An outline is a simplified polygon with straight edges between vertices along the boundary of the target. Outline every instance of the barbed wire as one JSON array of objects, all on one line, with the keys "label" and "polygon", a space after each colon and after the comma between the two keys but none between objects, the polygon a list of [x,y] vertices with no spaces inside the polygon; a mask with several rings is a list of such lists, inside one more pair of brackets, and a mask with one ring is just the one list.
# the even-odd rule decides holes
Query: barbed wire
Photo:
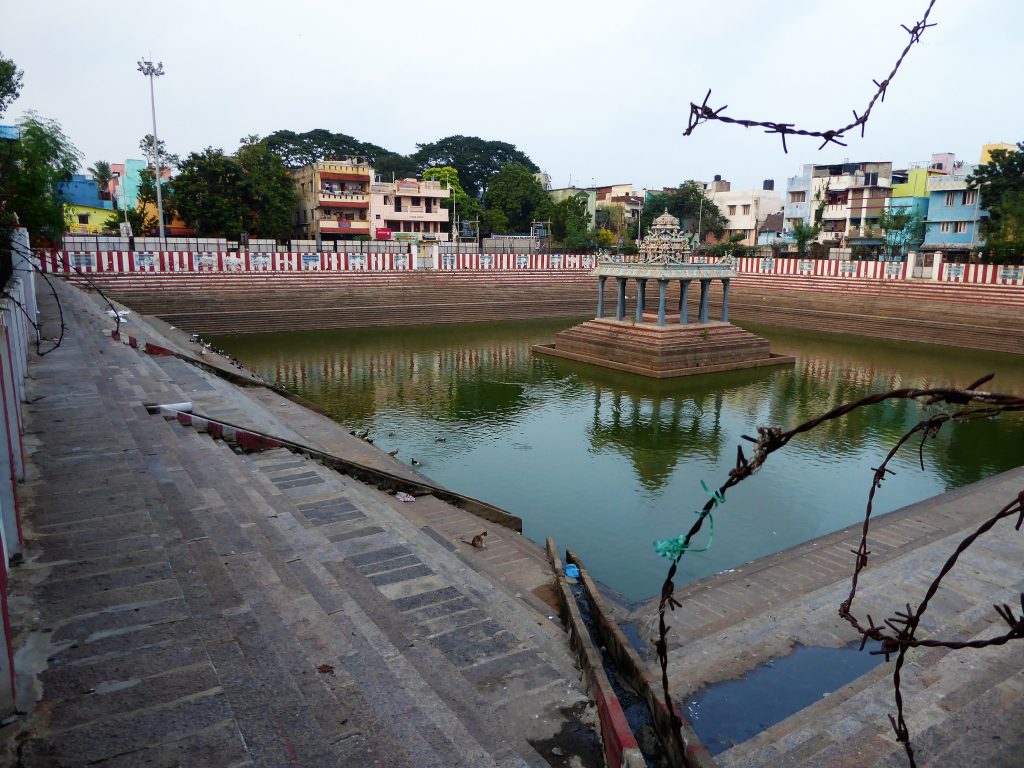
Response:
[{"label": "barbed wire", "polygon": [[982,648],[1024,638],[1024,593],[1021,594],[1021,613],[1020,617],[1006,604],[994,606],[995,611],[1008,626],[1007,632],[987,638],[967,641],[937,638],[918,638],[915,634],[923,616],[946,575],[955,567],[961,554],[1001,520],[1017,515],[1016,531],[1024,524],[1024,490],[962,540],[932,581],[915,609],[908,603],[878,626],[869,614],[865,624],[852,613],[860,573],[867,566],[870,553],[867,544],[875,494],[886,476],[893,473],[888,464],[914,436],[920,435],[918,454],[923,469],[923,443],[937,436],[944,424],[989,418],[1010,412],[1024,412],[1024,397],[979,390],[994,377],[992,373],[964,388],[906,388],[871,395],[842,405],[786,431],[773,427],[757,427],[757,437],[741,436],[754,445],[749,461],[741,446],[737,446],[737,458],[727,480],[715,491],[708,491],[709,497],[688,532],[674,543],[677,549],[662,586],[658,609],[658,635],[655,648],[661,672],[663,699],[673,719],[672,734],[682,749],[681,722],[672,701],[668,676],[668,635],[670,630],[665,614],[683,606],[674,596],[674,580],[680,559],[691,547],[692,538],[703,529],[706,519],[711,526],[711,512],[724,498],[727,491],[754,474],[773,453],[783,448],[795,437],[859,409],[893,400],[910,400],[929,406],[945,405],[954,407],[923,419],[900,438],[873,472],[859,546],[853,553],[856,557],[849,594],[839,607],[839,614],[862,637],[861,650],[870,641],[880,642],[880,648],[871,653],[897,657],[893,674],[894,696],[897,713],[889,718],[897,739],[904,746],[911,768],[916,768],[909,730],[904,717],[904,702],[901,689],[901,673],[907,650],[916,647],[939,647],[949,649]]},{"label": "barbed wire", "polygon": [[3,295],[17,305],[35,331],[35,347],[38,356],[42,357],[54,351],[61,346],[67,328],[64,316],[61,300],[49,275],[35,263],[36,256],[30,248],[25,248],[12,240],[9,244],[10,250],[18,254],[37,274],[41,275],[48,286],[55,301],[58,314],[60,328],[58,337],[52,341],[52,346],[46,349],[42,349],[42,328],[37,319],[33,317],[22,304],[4,289]]},{"label": "barbed wire", "polygon": [[[35,343],[37,354],[41,357],[54,351],[61,345],[67,328],[64,318],[62,303],[49,274],[40,268],[35,262],[37,255],[31,248],[25,248],[13,242],[10,245],[12,251],[18,254],[47,284],[55,300],[60,326],[59,336],[52,342],[52,346],[42,350],[42,326],[12,294],[3,288],[0,294],[14,303],[20,310],[34,330],[36,335]],[[119,334],[122,322],[121,313],[116,306],[89,275],[76,267],[72,273],[98,294],[111,310],[115,324],[115,332]]]},{"label": "barbed wire", "polygon": [[712,92],[709,88],[701,105],[691,102],[688,126],[682,135],[690,136],[697,127],[703,123],[713,121],[750,127],[763,127],[766,133],[780,135],[784,152],[788,153],[786,135],[814,137],[823,139],[820,150],[830,143],[847,146],[843,139],[848,131],[860,126],[862,139],[866,125],[877,102],[884,102],[887,89],[896,75],[912,47],[919,42],[924,31],[936,24],[927,22],[936,0],[930,0],[922,18],[911,27],[900,25],[911,36],[888,76],[880,82],[873,79],[876,89],[862,114],[852,109],[854,120],[843,127],[821,131],[796,128],[794,123],[733,118],[723,114],[728,105],[713,109],[707,105]]}]

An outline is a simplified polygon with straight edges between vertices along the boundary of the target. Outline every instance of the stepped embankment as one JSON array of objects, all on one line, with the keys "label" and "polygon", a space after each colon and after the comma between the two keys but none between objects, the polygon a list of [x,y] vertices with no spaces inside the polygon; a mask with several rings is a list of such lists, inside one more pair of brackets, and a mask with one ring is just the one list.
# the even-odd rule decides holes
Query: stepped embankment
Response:
[{"label": "stepped embankment", "polygon": [[[89,278],[105,292],[140,313],[154,315],[179,328],[208,335],[563,317],[576,319],[594,315],[597,301],[596,279],[586,273],[523,270],[514,272],[474,271],[469,272],[218,274],[94,274]],[[891,281],[826,277],[743,275],[733,279],[729,319],[738,324],[748,323],[971,348],[1020,354],[1024,352],[1024,288],[1017,286],[968,285],[922,281]],[[721,289],[712,285],[711,316],[720,311]],[[607,286],[606,307],[614,304],[613,286]],[[670,286],[669,305],[678,300],[678,288]],[[632,316],[635,296],[628,296],[626,315]],[[649,297],[647,311],[655,311],[654,297]]]}]

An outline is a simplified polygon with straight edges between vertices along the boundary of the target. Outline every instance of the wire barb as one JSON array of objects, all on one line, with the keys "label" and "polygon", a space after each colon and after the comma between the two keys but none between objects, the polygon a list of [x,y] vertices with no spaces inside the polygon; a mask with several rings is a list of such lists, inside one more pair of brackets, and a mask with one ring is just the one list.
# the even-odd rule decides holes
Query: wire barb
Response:
[{"label": "wire barb", "polygon": [[878,625],[869,613],[864,624],[853,612],[860,574],[868,566],[868,541],[875,495],[885,477],[894,473],[888,466],[903,446],[920,433],[921,442],[918,448],[923,468],[923,441],[937,436],[944,425],[1024,411],[1024,397],[979,390],[994,377],[988,373],[967,387],[906,388],[873,394],[842,405],[785,431],[780,428],[759,426],[755,436],[741,435],[742,439],[753,444],[750,459],[738,445],[736,464],[716,492],[704,487],[708,497],[702,511],[683,539],[683,546],[673,561],[662,587],[658,613],[659,632],[655,646],[662,675],[662,695],[670,713],[675,711],[668,680],[668,626],[665,621],[666,612],[683,607],[674,596],[674,581],[679,560],[686,554],[690,540],[702,529],[705,519],[730,489],[759,470],[772,454],[786,446],[794,438],[859,409],[897,400],[916,402],[924,407],[942,405],[948,408],[924,418],[901,436],[878,465],[873,467],[859,545],[851,551],[856,557],[848,595],[837,612],[861,637],[861,651],[869,641],[880,644],[871,654],[885,656],[887,662],[895,655],[893,686],[897,712],[890,720],[898,741],[903,744],[911,768],[917,768],[905,719],[900,675],[906,654],[912,648],[978,649],[1024,639],[1024,594],[1021,594],[1021,616],[1006,604],[995,604],[994,609],[1008,629],[1003,633],[980,639],[964,640],[929,637],[919,638],[916,634],[923,617],[944,579],[956,566],[962,554],[1003,519],[1016,518],[1015,530],[1024,527],[1024,490],[963,538],[939,570],[916,606],[908,602]]},{"label": "wire barb", "polygon": [[797,129],[793,123],[733,118],[723,114],[728,105],[714,109],[708,106],[712,89],[708,90],[701,104],[691,103],[688,123],[683,135],[689,137],[699,125],[712,120],[747,127],[763,127],[766,133],[777,133],[781,137],[784,153],[788,153],[786,135],[792,135],[822,138],[819,151],[829,144],[848,146],[842,139],[849,130],[859,127],[863,139],[867,122],[876,103],[884,101],[887,89],[913,46],[921,42],[923,32],[936,24],[927,22],[936,0],[930,0],[922,18],[911,27],[901,23],[902,28],[909,33],[909,41],[897,59],[889,75],[880,82],[876,79],[871,80],[877,89],[861,115],[853,109],[853,122],[839,128],[824,130]]}]

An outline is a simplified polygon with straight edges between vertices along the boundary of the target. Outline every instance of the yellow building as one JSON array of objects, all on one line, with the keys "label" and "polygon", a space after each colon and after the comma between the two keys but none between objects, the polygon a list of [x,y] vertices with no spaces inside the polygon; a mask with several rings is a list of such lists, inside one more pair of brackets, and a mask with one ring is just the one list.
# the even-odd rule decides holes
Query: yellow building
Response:
[{"label": "yellow building", "polygon": [[315,163],[292,172],[299,201],[295,212],[294,231],[297,239],[330,241],[355,239],[361,236],[372,236],[370,217],[370,187],[373,180],[373,169],[363,158],[347,158],[342,160]]},{"label": "yellow building", "polygon": [[68,203],[64,203],[65,219],[67,223],[67,234],[84,234],[97,235],[103,232],[105,223],[116,212],[110,209]]},{"label": "yellow building", "polygon": [[998,149],[1012,151],[1016,151],[1017,147],[1013,144],[1003,143],[994,143],[992,144],[986,144],[982,146],[979,162],[979,164],[986,164],[990,162],[991,158],[991,152]]}]

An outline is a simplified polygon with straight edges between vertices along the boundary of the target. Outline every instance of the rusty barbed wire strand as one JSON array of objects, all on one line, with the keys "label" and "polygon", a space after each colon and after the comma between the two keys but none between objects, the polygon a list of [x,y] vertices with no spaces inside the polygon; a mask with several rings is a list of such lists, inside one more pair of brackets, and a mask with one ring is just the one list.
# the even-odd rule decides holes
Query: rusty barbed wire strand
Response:
[{"label": "rusty barbed wire strand", "polygon": [[936,0],[930,0],[922,18],[911,27],[900,25],[911,37],[887,77],[881,81],[873,80],[876,90],[861,115],[855,110],[851,110],[855,119],[848,124],[839,128],[821,131],[799,129],[792,123],[732,118],[723,114],[728,105],[713,109],[707,105],[712,92],[709,88],[701,105],[691,102],[688,124],[683,136],[689,136],[702,123],[713,121],[750,127],[763,127],[766,133],[780,135],[784,152],[789,153],[785,136],[790,135],[813,137],[824,139],[818,150],[831,143],[847,147],[843,140],[847,132],[859,126],[863,138],[866,125],[875,106],[880,101],[884,102],[887,89],[896,75],[912,47],[919,42],[924,31],[936,24],[927,22]]},{"label": "rusty barbed wire strand", "polygon": [[923,469],[923,445],[926,440],[937,436],[943,425],[952,421],[970,421],[1012,412],[1024,412],[1024,397],[979,390],[994,377],[990,373],[965,388],[905,388],[871,395],[842,405],[785,431],[775,427],[757,427],[757,437],[741,436],[754,445],[749,461],[744,453],[742,445],[738,446],[736,462],[724,483],[710,496],[682,541],[679,554],[674,557],[662,586],[658,609],[658,637],[654,645],[661,672],[663,699],[673,721],[672,735],[682,749],[681,720],[672,700],[668,675],[668,635],[671,629],[666,620],[666,612],[683,606],[674,597],[674,580],[680,560],[712,511],[727,491],[755,473],[773,453],[783,448],[795,437],[859,409],[892,400],[916,401],[928,407],[942,404],[959,407],[928,416],[902,435],[873,473],[859,546],[851,552],[856,556],[849,596],[840,605],[838,614],[862,636],[861,651],[869,640],[880,642],[880,648],[870,653],[897,657],[893,673],[894,695],[897,713],[889,718],[898,741],[903,744],[911,768],[917,768],[905,718],[900,675],[907,650],[914,647],[940,647],[949,649],[982,648],[1024,638],[1024,593],[1021,594],[1021,615],[1017,616],[1007,604],[995,605],[994,610],[1009,628],[1005,633],[984,639],[967,641],[916,637],[915,633],[922,617],[945,576],[954,568],[961,554],[1003,519],[1017,515],[1016,531],[1024,525],[1024,490],[960,542],[933,580],[916,609],[907,603],[905,612],[899,611],[878,626],[868,614],[866,626],[850,611],[856,596],[859,575],[867,565],[870,552],[867,547],[875,495],[886,475],[895,473],[887,465],[915,435],[920,434],[919,459]]}]

